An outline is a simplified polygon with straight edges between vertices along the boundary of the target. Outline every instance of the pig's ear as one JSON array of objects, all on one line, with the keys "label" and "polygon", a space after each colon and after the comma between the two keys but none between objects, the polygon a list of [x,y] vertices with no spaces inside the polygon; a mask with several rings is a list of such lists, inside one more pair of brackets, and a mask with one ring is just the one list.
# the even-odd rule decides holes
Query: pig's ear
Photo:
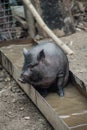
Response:
[{"label": "pig's ear", "polygon": [[39,61],[45,58],[45,55],[44,50],[41,50],[38,55],[37,58],[38,62]]},{"label": "pig's ear", "polygon": [[25,48],[23,48],[23,54],[25,58],[28,54],[28,50]]}]

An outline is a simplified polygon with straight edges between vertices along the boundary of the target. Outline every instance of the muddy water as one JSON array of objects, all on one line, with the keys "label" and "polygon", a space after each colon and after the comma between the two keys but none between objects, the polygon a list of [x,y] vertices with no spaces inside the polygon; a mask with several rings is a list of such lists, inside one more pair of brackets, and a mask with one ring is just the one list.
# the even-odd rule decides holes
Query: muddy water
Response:
[{"label": "muddy water", "polygon": [[[64,122],[68,125],[70,129],[75,130],[87,130],[87,99],[82,95],[80,93],[77,89],[76,87],[71,84],[69,84],[64,90],[65,94],[64,97],[59,97],[56,92],[50,92],[46,98],[45,98],[46,100],[52,107],[57,113],[62,120],[64,120]],[[24,46],[22,45],[23,46],[18,45],[14,46],[16,45],[12,45],[5,48],[4,46],[3,51],[10,59],[11,59],[15,66],[16,66],[20,69],[21,69],[23,62],[23,56],[22,51],[24,47],[26,48],[30,48],[32,46],[28,45]]]},{"label": "muddy water", "polygon": [[84,96],[80,94],[76,87],[71,84],[69,84],[64,90],[65,94],[64,97],[60,97],[55,93],[50,93],[46,98],[47,101],[53,108],[58,114],[60,118],[64,120],[65,123],[66,121],[66,123],[71,129],[80,130],[80,129],[83,130],[87,130],[87,100]]}]

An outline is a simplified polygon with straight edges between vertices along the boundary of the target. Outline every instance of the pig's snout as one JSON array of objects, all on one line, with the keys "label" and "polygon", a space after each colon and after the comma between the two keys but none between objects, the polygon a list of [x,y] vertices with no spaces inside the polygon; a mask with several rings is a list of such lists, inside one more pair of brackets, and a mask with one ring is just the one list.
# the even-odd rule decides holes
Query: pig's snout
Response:
[{"label": "pig's snout", "polygon": [[26,83],[26,78],[27,80],[28,75],[24,74],[25,73],[22,73],[19,78],[18,80],[23,83]]},{"label": "pig's snout", "polygon": [[30,71],[26,72],[23,72],[20,76],[19,81],[23,83],[25,83],[29,82],[29,78],[31,75]]},{"label": "pig's snout", "polygon": [[18,80],[22,83],[26,83],[25,79],[24,78],[23,74],[21,74]]}]

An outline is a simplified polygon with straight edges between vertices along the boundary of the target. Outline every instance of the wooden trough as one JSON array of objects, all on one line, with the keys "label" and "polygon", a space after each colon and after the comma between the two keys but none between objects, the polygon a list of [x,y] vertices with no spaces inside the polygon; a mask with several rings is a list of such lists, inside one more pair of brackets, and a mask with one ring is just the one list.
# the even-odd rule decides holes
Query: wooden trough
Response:
[{"label": "wooden trough", "polygon": [[[87,86],[71,72],[71,76],[72,82],[68,84],[68,86],[64,89],[65,95],[64,97],[59,97],[56,92],[49,92],[49,93],[46,98],[43,98],[31,85],[27,84],[23,84],[18,81],[18,80],[21,70],[23,62],[23,53],[22,55],[23,49],[24,47],[30,49],[32,46],[32,40],[27,40],[22,41],[22,43],[27,43],[25,44],[19,44],[17,43],[21,43],[20,39],[19,41],[10,42],[1,44],[0,51],[0,61],[5,69],[10,73],[19,85],[25,92],[33,102],[39,109],[50,123],[54,128],[56,130],[87,130],[87,91]],[[44,41],[39,41],[42,42]]]}]

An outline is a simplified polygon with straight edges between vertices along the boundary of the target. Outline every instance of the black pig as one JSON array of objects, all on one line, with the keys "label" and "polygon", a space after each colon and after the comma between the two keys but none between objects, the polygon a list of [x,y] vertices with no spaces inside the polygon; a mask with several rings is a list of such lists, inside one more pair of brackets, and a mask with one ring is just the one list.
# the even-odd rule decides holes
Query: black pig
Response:
[{"label": "black pig", "polygon": [[32,85],[36,88],[41,88],[44,92],[44,89],[46,94],[48,88],[53,85],[56,84],[57,92],[59,95],[60,96],[64,96],[64,93],[63,88],[66,84],[68,82],[69,74],[69,64],[68,59],[66,55],[62,49],[57,45],[53,43],[49,42],[51,43],[42,43],[34,47],[29,51],[28,51],[24,48],[23,52],[24,56],[24,64],[22,70],[21,76],[20,77],[20,81],[25,82],[26,82]]}]

